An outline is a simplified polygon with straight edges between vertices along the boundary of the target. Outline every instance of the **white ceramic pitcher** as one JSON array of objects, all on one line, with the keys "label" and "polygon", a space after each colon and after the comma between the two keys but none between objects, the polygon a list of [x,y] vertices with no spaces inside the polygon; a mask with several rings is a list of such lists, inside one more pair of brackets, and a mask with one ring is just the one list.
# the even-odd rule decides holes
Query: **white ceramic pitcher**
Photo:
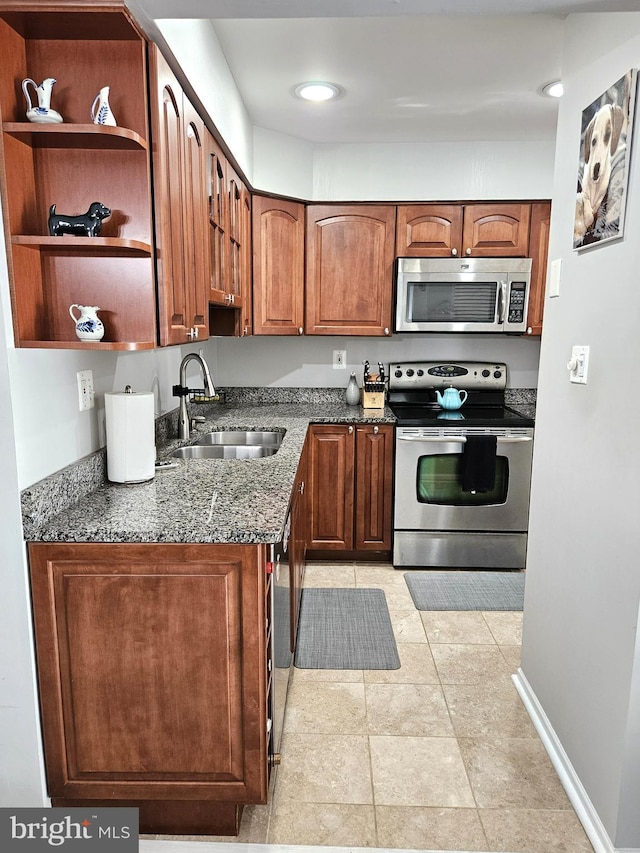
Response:
[{"label": "white ceramic pitcher", "polygon": [[[84,306],[77,304],[72,304],[69,309],[69,313],[74,321],[76,334],[81,341],[99,341],[103,338],[105,330],[102,321],[98,318],[97,313],[100,309],[96,306]],[[76,316],[73,309],[78,309],[80,315]]]},{"label": "white ceramic pitcher", "polygon": [[[63,120],[60,114],[50,108],[50,104],[53,85],[56,83],[56,79],[49,77],[44,80],[39,86],[30,78],[25,78],[22,82],[22,88],[28,107],[27,106],[26,116],[29,121],[36,123],[61,123]],[[33,106],[29,92],[29,84],[33,86],[38,102],[38,107]]]},{"label": "white ceramic pitcher", "polygon": [[105,86],[99,92],[92,104],[91,109],[91,117],[94,124],[102,125],[117,126],[116,120],[109,103],[109,98],[110,86]]}]

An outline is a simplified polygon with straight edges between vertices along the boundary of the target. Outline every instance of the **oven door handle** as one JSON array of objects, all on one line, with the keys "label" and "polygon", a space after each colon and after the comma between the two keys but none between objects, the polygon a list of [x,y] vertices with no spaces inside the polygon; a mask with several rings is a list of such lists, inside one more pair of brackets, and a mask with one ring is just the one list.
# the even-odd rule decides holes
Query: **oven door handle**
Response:
[{"label": "oven door handle", "polygon": [[[434,443],[453,442],[462,443],[466,443],[467,439],[466,436],[418,436],[412,435],[408,436],[398,435],[397,438],[401,441],[408,441]],[[503,443],[515,443],[530,442],[533,440],[531,436],[497,436],[497,441]]]}]

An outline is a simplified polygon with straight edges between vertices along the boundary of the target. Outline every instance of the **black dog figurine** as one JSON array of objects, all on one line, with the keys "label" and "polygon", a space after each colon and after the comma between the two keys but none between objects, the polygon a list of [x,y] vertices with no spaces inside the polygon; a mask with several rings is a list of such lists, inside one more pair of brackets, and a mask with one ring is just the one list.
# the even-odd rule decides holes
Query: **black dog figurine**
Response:
[{"label": "black dog figurine", "polygon": [[111,210],[99,202],[93,202],[85,214],[74,216],[60,215],[56,214],[56,204],[51,205],[49,213],[48,225],[50,236],[61,236],[66,235],[94,237],[99,235],[102,227],[102,221],[111,215]]}]

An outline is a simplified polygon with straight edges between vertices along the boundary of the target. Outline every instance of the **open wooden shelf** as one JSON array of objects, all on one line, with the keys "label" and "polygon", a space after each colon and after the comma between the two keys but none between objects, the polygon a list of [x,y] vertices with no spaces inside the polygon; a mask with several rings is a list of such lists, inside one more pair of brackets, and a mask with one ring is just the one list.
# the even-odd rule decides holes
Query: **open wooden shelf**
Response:
[{"label": "open wooden shelf", "polygon": [[116,342],[90,342],[77,340],[70,341],[45,341],[47,340],[36,341],[20,340],[20,346],[24,348],[63,349],[75,349],[105,351],[137,351],[155,349],[155,341],[127,342],[120,341]]},{"label": "open wooden shelf", "polygon": [[13,235],[11,239],[12,244],[49,252],[63,252],[67,254],[108,254],[124,256],[133,255],[150,256],[152,252],[151,244],[142,241],[112,237],[81,237],[65,236],[57,237],[46,235]]},{"label": "open wooden shelf", "polygon": [[87,124],[41,124],[29,122],[4,122],[2,128],[4,132],[33,147],[100,150],[148,150],[147,141],[134,131],[124,127]]}]

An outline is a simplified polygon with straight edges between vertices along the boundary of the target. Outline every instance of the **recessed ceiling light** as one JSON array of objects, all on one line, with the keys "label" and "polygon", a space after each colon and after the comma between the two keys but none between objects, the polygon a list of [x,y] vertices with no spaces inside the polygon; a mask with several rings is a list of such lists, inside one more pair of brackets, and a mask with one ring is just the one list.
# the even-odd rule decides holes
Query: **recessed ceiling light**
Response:
[{"label": "recessed ceiling light", "polygon": [[562,97],[563,93],[563,85],[561,81],[553,81],[548,83],[542,87],[542,93],[550,97],[554,98],[558,98]]},{"label": "recessed ceiling light", "polygon": [[299,84],[293,91],[296,96],[306,100],[315,101],[324,101],[333,99],[338,97],[342,92],[341,88],[335,84],[324,82],[317,81]]}]

